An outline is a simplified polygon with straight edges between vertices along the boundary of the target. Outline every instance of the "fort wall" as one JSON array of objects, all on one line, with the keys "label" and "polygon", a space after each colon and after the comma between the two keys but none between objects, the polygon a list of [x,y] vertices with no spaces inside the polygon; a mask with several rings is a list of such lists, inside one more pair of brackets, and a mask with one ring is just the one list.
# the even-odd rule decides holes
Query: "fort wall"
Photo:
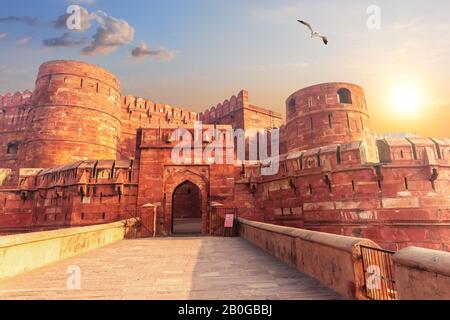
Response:
[{"label": "fort wall", "polygon": [[17,178],[18,170],[19,166],[18,162],[19,154],[23,150],[25,135],[30,120],[29,118],[29,114],[31,107],[31,99],[32,93],[28,91],[14,93],[12,94],[8,93],[0,96],[0,168],[7,168],[12,170],[7,177],[1,178],[0,186],[9,183],[13,183]]},{"label": "fort wall", "polygon": [[[250,104],[248,92],[244,90],[237,95],[200,114],[133,96],[121,96],[119,80],[103,68],[76,61],[53,61],[41,65],[33,94],[28,91],[0,96],[0,232],[4,234],[99,224],[140,216],[149,236],[153,230],[149,211],[141,207],[150,204],[156,207],[159,236],[171,234],[172,194],[176,188],[187,181],[196,185],[201,192],[202,217],[208,214],[212,203],[236,209],[240,217],[282,225],[371,239],[389,249],[397,250],[412,245],[450,252],[450,139],[417,137],[376,139],[372,131],[363,89],[357,85],[345,83],[331,83],[312,86],[295,92],[286,100],[287,120],[283,126],[281,115]],[[218,129],[224,132],[230,129],[267,129],[280,128],[280,171],[274,176],[261,176],[262,164],[257,162],[212,163],[209,158],[193,163],[173,164],[171,151],[180,138],[173,139],[172,133],[180,128],[194,134],[193,123],[197,120],[204,121],[203,130]],[[206,136],[202,141],[202,150],[215,140]],[[208,231],[208,216],[203,221],[203,233]],[[187,158],[195,159],[195,145]]]},{"label": "fort wall", "polygon": [[313,86],[297,91],[288,98],[286,104],[286,113],[287,117],[286,128],[287,150],[306,150],[333,144],[342,144],[357,141],[364,141],[367,145],[368,159],[373,162],[378,162],[373,133],[371,127],[364,91],[360,86],[346,83],[327,83]]},{"label": "fort wall", "polygon": [[248,91],[242,89],[237,96],[233,96],[216,106],[212,107],[199,115],[199,119],[206,124],[215,124],[230,125],[234,128],[247,130],[252,129],[269,129],[281,127],[283,120],[281,114],[271,111],[271,110],[255,106],[250,104]]},{"label": "fort wall", "polygon": [[343,145],[333,145],[302,152],[294,152],[287,155],[280,165],[280,171],[277,176],[264,177],[257,195],[258,206],[265,212],[266,221],[277,224],[351,236],[367,237],[387,248],[397,250],[411,245],[425,247],[439,250],[450,251],[450,179],[450,162],[442,153],[448,142],[442,139],[436,145],[432,139],[421,139],[415,142],[404,138],[403,142],[386,140],[377,143],[385,146],[379,156],[388,160],[377,164],[366,164],[364,160],[365,152],[361,148],[361,143],[354,143]]},{"label": "fort wall", "polygon": [[40,67],[32,100],[29,125],[23,147],[22,154],[23,158],[19,160],[21,167],[42,168],[48,168],[67,164],[76,161],[94,159],[115,159],[121,124],[120,113],[120,84],[116,77],[102,68],[81,62],[73,61],[51,61],[44,64]]},{"label": "fort wall", "polygon": [[122,122],[121,131],[121,135],[118,148],[119,152],[118,157],[124,159],[128,159],[135,156],[136,148],[136,134],[139,129],[144,129],[156,125],[184,125],[193,124],[198,118],[197,113],[181,108],[159,103],[156,103],[151,100],[129,95],[130,96],[122,97],[121,110],[121,116]]},{"label": "fort wall", "polygon": [[12,233],[44,230],[98,224],[116,221],[136,216],[137,190],[137,182],[138,172],[134,170],[132,161],[82,161],[59,167],[43,170],[22,169],[18,187],[12,188],[4,187],[0,189],[0,229],[3,234]]}]

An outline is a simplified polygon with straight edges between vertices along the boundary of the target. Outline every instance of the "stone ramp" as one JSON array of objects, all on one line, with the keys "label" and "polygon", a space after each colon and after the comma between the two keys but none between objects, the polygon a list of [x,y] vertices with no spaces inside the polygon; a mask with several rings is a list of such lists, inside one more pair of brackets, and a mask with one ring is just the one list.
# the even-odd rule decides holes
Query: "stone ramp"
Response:
[{"label": "stone ramp", "polygon": [[[300,273],[257,248],[241,238],[226,238],[194,237],[180,238],[126,240],[44,267],[5,281],[0,282],[0,300],[15,299],[156,299],[222,299],[231,300],[240,299],[263,300],[267,299],[316,300],[341,299],[339,295],[310,278]],[[81,273],[81,290],[67,290],[68,267],[73,265],[79,266]]]}]

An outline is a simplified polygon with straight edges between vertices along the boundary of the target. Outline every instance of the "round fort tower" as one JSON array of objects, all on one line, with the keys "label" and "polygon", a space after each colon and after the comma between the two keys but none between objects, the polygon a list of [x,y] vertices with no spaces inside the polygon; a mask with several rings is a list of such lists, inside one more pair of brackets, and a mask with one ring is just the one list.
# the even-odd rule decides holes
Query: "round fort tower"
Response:
[{"label": "round fort tower", "polygon": [[74,61],[50,61],[40,66],[32,101],[32,107],[29,118],[29,127],[25,142],[25,151],[20,166],[24,167],[47,168],[66,164],[81,160],[92,159],[99,160],[116,159],[117,142],[120,134],[121,123],[120,116],[120,83],[114,75],[99,67],[82,62]]},{"label": "round fort tower", "polygon": [[357,85],[346,83],[328,83],[311,86],[300,90],[292,94],[286,101],[286,112],[287,120],[286,129],[287,135],[288,151],[295,150],[305,150],[333,144],[342,144],[354,141],[367,141],[372,136],[367,105],[363,88]]}]

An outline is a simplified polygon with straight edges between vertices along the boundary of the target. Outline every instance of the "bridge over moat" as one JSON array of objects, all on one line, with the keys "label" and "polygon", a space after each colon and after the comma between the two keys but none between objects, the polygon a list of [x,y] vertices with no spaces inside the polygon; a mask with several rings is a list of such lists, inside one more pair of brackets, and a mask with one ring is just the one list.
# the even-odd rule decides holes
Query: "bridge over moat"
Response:
[{"label": "bridge over moat", "polygon": [[382,251],[377,244],[369,239],[357,238],[273,225],[238,218],[235,233],[238,237],[227,238],[217,237],[198,237],[142,238],[142,220],[135,218],[108,224],[0,237],[0,300],[9,299],[167,299],[182,300],[209,299],[232,300],[237,299],[260,300],[290,299],[294,300],[345,299],[409,300],[420,299],[450,299],[450,253],[414,247],[409,247],[396,252]]},{"label": "bridge over moat", "polygon": [[[125,240],[50,265],[18,276],[12,279],[0,282],[0,300],[7,299],[192,299],[256,299],[260,300],[271,299],[319,300],[328,299],[342,299],[338,294],[269,255],[241,238],[179,237],[180,238]],[[68,268],[74,265],[81,269],[81,290],[67,290]]]}]

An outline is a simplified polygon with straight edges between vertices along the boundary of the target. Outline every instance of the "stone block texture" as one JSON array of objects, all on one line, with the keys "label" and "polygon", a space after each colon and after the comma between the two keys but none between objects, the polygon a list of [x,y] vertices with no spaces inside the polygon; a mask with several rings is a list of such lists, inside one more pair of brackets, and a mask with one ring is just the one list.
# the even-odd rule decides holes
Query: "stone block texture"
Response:
[{"label": "stone block texture", "polygon": [[[240,217],[280,225],[370,239],[389,249],[397,250],[411,245],[450,252],[450,139],[429,137],[379,138],[371,129],[369,107],[362,87],[347,83],[329,83],[312,86],[293,93],[286,101],[286,122],[280,114],[251,104],[246,90],[200,113],[138,97],[122,94],[119,80],[115,75],[97,66],[77,61],[50,61],[40,66],[34,91],[0,94],[0,235],[106,223],[134,217],[142,217],[142,235],[172,235],[174,217],[201,217],[201,231],[205,234],[211,232],[212,206],[235,209]],[[207,157],[200,156],[214,140],[206,133],[214,128],[219,130],[224,138],[231,129],[256,130],[280,130],[280,168],[276,174],[267,177],[261,174],[263,165],[257,161],[236,161],[236,149],[222,145]],[[195,137],[195,121],[203,121],[201,143],[186,148],[182,164],[172,162],[172,150],[180,142],[175,131],[182,129]],[[223,157],[223,163],[211,162],[212,157]],[[234,162],[225,161],[230,152]]]}]

